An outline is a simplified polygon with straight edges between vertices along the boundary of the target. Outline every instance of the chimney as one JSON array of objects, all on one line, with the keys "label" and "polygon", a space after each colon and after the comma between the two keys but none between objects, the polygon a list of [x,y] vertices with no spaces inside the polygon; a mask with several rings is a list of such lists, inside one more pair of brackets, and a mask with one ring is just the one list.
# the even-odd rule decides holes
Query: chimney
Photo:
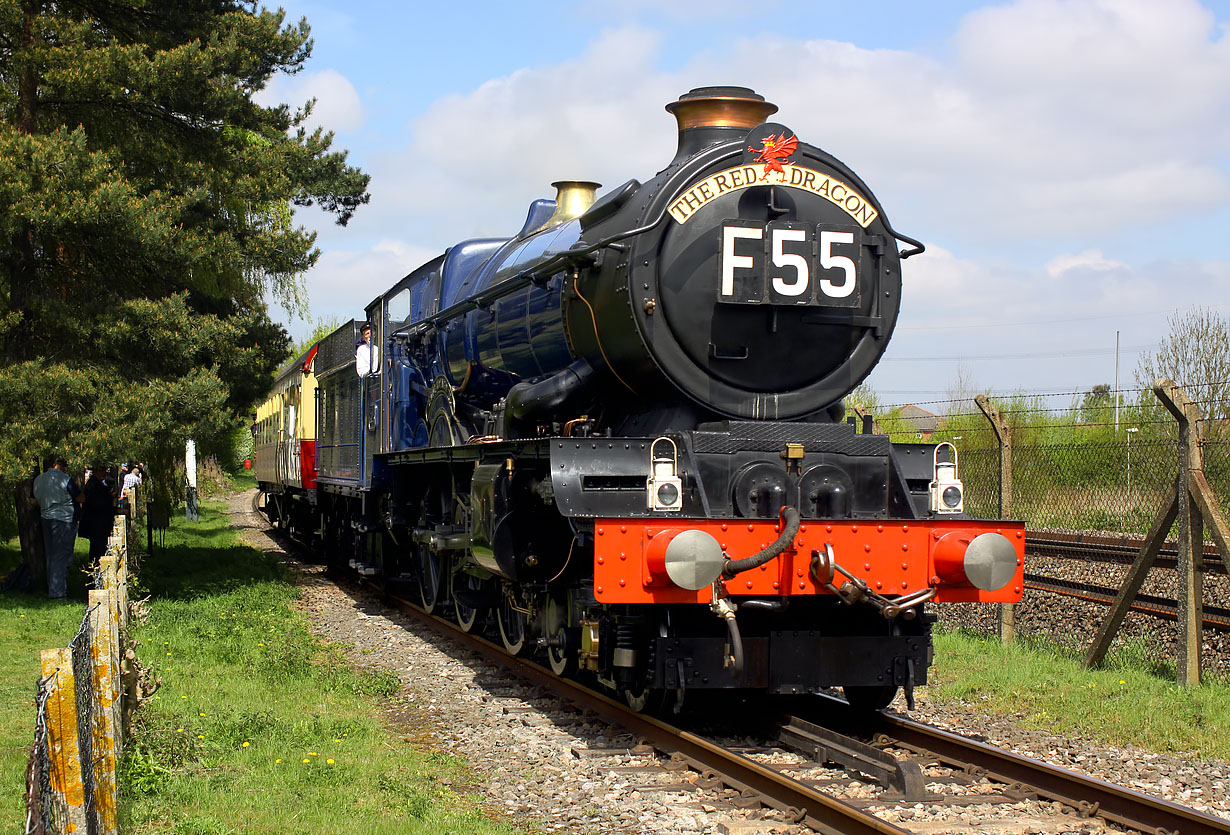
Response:
[{"label": "chimney", "polygon": [[732,86],[697,87],[664,107],[678,119],[679,142],[675,160],[689,156],[706,147],[724,142],[761,124],[778,110],[777,106],[768,102],[749,88]]},{"label": "chimney", "polygon": [[589,181],[565,180],[550,184],[557,189],[555,201],[556,207],[554,212],[542,228],[546,229],[560,225],[581,215],[592,206],[596,198],[596,192],[602,185],[598,183]]}]

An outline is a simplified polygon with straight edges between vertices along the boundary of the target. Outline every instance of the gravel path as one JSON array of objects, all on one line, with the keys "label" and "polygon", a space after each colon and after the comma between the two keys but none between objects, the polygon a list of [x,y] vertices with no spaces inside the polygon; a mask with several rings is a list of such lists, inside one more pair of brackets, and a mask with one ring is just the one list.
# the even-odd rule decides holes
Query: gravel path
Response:
[{"label": "gravel path", "polygon": [[[355,666],[379,665],[398,674],[406,686],[386,707],[390,728],[417,744],[463,756],[474,770],[475,792],[485,797],[489,812],[536,830],[609,835],[663,833],[793,834],[804,831],[758,812],[730,809],[699,791],[662,791],[641,767],[654,764],[634,749],[623,754],[616,771],[610,758],[590,756],[608,748],[632,749],[634,740],[560,709],[553,699],[486,669],[474,655],[385,606],[376,595],[338,587],[325,577],[321,568],[289,560],[301,590],[301,605],[320,637],[342,643]],[[1137,750],[1096,745],[1086,740],[1068,739],[1023,728],[1010,721],[981,715],[973,705],[932,702],[922,687],[912,717],[1059,765],[1230,818],[1230,763],[1194,761]],[[243,540],[261,551],[283,554],[281,547],[267,534],[264,519],[251,512],[251,492],[231,498],[229,513]],[[917,828],[921,832],[968,832],[980,824],[968,808],[948,822]],[[1040,823],[1034,833],[1102,832],[1100,822],[1073,820],[1069,829]]]}]

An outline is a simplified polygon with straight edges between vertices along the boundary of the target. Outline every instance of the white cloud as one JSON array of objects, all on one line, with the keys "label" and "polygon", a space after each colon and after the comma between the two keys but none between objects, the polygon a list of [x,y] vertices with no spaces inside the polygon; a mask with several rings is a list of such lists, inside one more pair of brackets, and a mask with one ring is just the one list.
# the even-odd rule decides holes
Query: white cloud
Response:
[{"label": "white cloud", "polygon": [[386,239],[378,241],[366,250],[348,250],[333,248],[324,251],[316,265],[307,275],[307,290],[311,308],[307,319],[290,323],[291,334],[298,337],[311,331],[313,320],[335,318],[346,320],[365,317],[364,308],[375,298],[383,293],[399,279],[439,253],[401,240]]},{"label": "white cloud", "polygon": [[1057,278],[1065,273],[1073,270],[1094,271],[1124,270],[1128,269],[1127,265],[1119,261],[1106,259],[1099,249],[1090,249],[1077,254],[1064,254],[1051,259],[1045,266],[1045,272],[1052,278]]},{"label": "white cloud", "polygon": [[[603,31],[576,57],[492,79],[469,93],[442,98],[413,123],[410,144],[370,164],[376,201],[371,210],[415,213],[440,240],[513,229],[530,199],[550,195],[549,182],[562,178],[595,179],[611,187],[632,176],[644,180],[668,161],[674,148],[674,126],[661,107],[691,87],[736,79],[780,105],[779,120],[851,164],[885,203],[890,217],[923,218],[931,233],[970,227],[1000,239],[1043,234],[1099,234],[1131,224],[1201,215],[1230,201],[1230,38],[1221,38],[1212,15],[1192,0],[1021,0],[971,13],[954,35],[952,59],[944,60],[899,50],[867,49],[849,43],[764,36],[723,44],[698,53],[677,72],[654,68],[671,46],[660,33],[632,26]],[[441,223],[435,199],[466,207],[451,223]]]},{"label": "white cloud", "polygon": [[326,129],[340,132],[357,130],[362,126],[364,117],[362,103],[354,86],[343,74],[331,69],[291,76],[276,76],[267,87],[254,97],[257,103],[268,106],[284,102],[296,110],[310,99],[316,98],[316,106],[305,124],[310,131],[321,125]]},{"label": "white cloud", "polygon": [[[1008,316],[1048,322],[1061,307],[1069,317],[1105,315],[1107,310],[1162,311],[1198,302],[1215,285],[1230,297],[1227,267],[1161,261],[1144,267],[1116,251],[1115,240],[1146,241],[1160,222],[1195,224],[1230,207],[1230,46],[1212,14],[1192,0],[1021,0],[973,12],[953,34],[950,52],[931,55],[824,40],[767,36],[715,44],[678,65],[683,49],[660,32],[634,26],[605,30],[575,55],[494,78],[465,94],[442,98],[410,123],[410,138],[403,146],[366,160],[374,197],[345,234],[412,241],[419,263],[464,237],[515,234],[531,199],[552,196],[551,181],[569,178],[598,180],[609,189],[632,177],[645,181],[668,163],[675,148],[674,123],[661,108],[691,87],[732,82],[752,87],[781,107],[777,119],[855,168],[875,193],[898,228],[944,243],[907,262],[902,325],[990,323]],[[416,263],[396,267],[374,252],[346,254],[350,267],[328,254],[319,268],[350,278],[387,266],[357,307]],[[954,255],[959,240],[1001,250],[1001,261],[980,262]],[[1171,258],[1197,245],[1196,241],[1157,243],[1158,258]],[[1036,266],[1012,264],[1028,246]],[[313,289],[313,308],[327,309]]]}]

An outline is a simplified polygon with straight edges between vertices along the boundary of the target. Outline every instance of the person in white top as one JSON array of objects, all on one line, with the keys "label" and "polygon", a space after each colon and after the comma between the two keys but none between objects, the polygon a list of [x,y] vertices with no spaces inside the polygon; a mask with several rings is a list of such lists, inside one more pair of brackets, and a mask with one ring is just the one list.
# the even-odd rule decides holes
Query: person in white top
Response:
[{"label": "person in white top", "polygon": [[199,521],[199,511],[197,503],[197,481],[196,450],[195,441],[189,438],[186,442],[185,454],[186,504],[186,520],[191,521]]},{"label": "person in white top", "polygon": [[362,339],[357,343],[355,357],[356,371],[361,378],[379,373],[379,348],[371,342],[371,328],[370,324],[365,323],[361,328]]}]

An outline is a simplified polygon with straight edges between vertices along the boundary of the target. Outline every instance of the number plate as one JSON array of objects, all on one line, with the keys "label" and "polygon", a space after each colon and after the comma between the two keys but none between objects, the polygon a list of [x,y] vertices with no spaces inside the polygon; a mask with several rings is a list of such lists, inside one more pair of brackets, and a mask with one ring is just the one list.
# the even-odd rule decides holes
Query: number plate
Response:
[{"label": "number plate", "polygon": [[846,307],[857,307],[860,303],[859,275],[862,246],[862,230],[855,225],[829,224],[818,226],[789,221],[763,223],[754,221],[727,220],[720,229],[717,300],[724,303]]}]

